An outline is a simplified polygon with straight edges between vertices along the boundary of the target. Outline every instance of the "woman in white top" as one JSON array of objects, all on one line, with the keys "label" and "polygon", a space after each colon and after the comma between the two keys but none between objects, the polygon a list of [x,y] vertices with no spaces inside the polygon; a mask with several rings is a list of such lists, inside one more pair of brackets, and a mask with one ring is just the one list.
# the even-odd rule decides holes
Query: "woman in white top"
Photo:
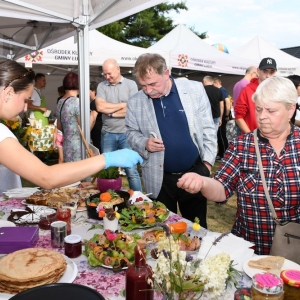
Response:
[{"label": "woman in white top", "polygon": [[[43,188],[50,189],[57,187],[64,186],[88,177],[102,169],[112,166],[132,167],[138,163],[142,163],[142,158],[134,151],[127,149],[106,153],[76,162],[48,166],[42,162],[35,156],[24,148],[18,141],[11,131],[4,125],[0,123],[0,163],[15,173],[39,186]],[[9,60],[0,64],[0,118],[7,119],[13,119],[21,112],[27,109],[26,99],[30,99],[33,91],[34,72],[28,70],[14,61]]]}]

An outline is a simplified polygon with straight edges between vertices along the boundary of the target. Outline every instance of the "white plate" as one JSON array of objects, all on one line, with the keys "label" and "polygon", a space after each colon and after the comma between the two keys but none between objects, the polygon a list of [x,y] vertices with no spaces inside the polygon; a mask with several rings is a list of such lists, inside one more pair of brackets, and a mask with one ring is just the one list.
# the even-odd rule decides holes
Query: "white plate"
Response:
[{"label": "white plate", "polygon": [[77,207],[77,212],[87,211],[87,207],[85,206],[81,206]]},{"label": "white plate", "polygon": [[[251,260],[257,260],[264,257],[269,257],[266,255],[257,255],[259,256],[254,256],[244,261],[243,265],[243,269],[246,274],[250,277],[252,278],[255,274],[265,272],[264,270],[255,268],[252,268],[248,266],[248,262]],[[280,271],[288,269],[300,270],[300,265],[291,261],[287,259],[285,259],[284,263]]]},{"label": "white plate", "polygon": [[[112,266],[102,265],[99,267],[103,267],[109,269],[113,269],[113,267]],[[129,267],[123,267],[122,270],[124,270],[128,268]],[[0,299],[1,299],[1,298],[0,297]]]},{"label": "white plate", "polygon": [[[133,195],[129,198],[129,202],[130,200],[132,204],[137,203],[139,203],[144,201],[151,202],[152,202],[152,200],[146,196],[146,195],[139,191],[134,191]],[[138,202],[136,202],[136,199],[140,197],[143,198],[143,201]]]},{"label": "white plate", "polygon": [[37,188],[39,187],[36,187],[32,188],[18,188],[9,190],[5,192],[3,192],[7,197],[12,198],[18,199],[22,199],[26,198],[30,196],[41,189]]},{"label": "white plate", "polygon": [[76,182],[65,186],[59,187],[62,188],[76,187],[81,184],[81,181],[78,181]]},{"label": "white plate", "polygon": [[[67,267],[65,272],[58,282],[59,283],[72,283],[75,279],[77,275],[78,271],[77,266],[71,259],[64,255],[63,255],[67,263]],[[14,296],[14,294],[0,293],[0,300],[7,300]]]},{"label": "white plate", "polygon": [[3,227],[16,227],[16,225],[12,222],[4,220],[0,220],[0,228]]}]

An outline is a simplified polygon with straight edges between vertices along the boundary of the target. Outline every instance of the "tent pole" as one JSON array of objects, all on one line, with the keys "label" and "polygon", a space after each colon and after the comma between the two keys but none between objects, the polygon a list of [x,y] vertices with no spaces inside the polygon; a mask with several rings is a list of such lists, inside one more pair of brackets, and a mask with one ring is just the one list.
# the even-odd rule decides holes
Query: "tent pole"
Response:
[{"label": "tent pole", "polygon": [[[79,75],[80,101],[81,123],[81,127],[85,137],[87,143],[90,143],[90,108],[89,85],[90,78],[89,61],[89,26],[87,25],[82,28],[77,29],[78,43],[78,57]],[[81,146],[82,158],[86,157],[86,150],[83,142]]]}]

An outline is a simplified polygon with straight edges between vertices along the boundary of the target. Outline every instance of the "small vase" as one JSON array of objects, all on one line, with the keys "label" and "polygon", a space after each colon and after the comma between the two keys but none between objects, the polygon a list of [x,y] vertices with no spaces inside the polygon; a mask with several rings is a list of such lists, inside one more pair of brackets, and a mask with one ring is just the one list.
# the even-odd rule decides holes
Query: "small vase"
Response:
[{"label": "small vase", "polygon": [[101,192],[105,192],[109,189],[116,190],[120,190],[122,186],[122,179],[120,176],[119,178],[113,179],[106,179],[98,178],[97,181],[97,186],[100,191]]},{"label": "small vase", "polygon": [[114,231],[118,230],[118,218],[113,219],[115,220],[110,220],[105,217],[103,217],[103,224],[104,230],[110,230],[116,232]]}]

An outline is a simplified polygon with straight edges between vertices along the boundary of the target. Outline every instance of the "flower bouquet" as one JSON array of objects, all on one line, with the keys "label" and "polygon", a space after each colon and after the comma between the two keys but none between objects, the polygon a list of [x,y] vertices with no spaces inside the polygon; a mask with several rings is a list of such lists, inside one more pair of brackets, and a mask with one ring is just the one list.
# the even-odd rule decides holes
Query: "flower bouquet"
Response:
[{"label": "flower bouquet", "polygon": [[27,140],[24,138],[26,133],[26,130],[23,129],[22,124],[22,120],[18,115],[16,118],[12,120],[0,119],[0,122],[8,127],[16,137],[23,146],[26,147],[27,143]]},{"label": "flower bouquet", "polygon": [[[157,249],[152,250],[151,255],[157,259],[157,263],[153,270],[153,288],[163,295],[163,300],[185,300],[200,299],[204,291],[210,294],[211,299],[215,299],[221,296],[224,292],[228,284],[231,279],[236,286],[237,283],[235,277],[239,272],[233,268],[233,262],[228,254],[222,253],[212,257],[207,258],[203,260],[193,260],[193,257],[185,252],[180,250],[180,246],[178,242],[174,241],[173,237],[170,233],[169,227],[164,224],[159,224],[166,232],[165,237],[161,238],[158,243]],[[227,233],[220,236],[214,243],[216,243]]]}]

